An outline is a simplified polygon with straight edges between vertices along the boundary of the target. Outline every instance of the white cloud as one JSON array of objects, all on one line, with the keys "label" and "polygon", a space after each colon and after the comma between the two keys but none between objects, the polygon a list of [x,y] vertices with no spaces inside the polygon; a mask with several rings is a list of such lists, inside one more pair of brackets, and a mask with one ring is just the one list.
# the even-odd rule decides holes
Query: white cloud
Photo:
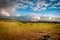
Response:
[{"label": "white cloud", "polygon": [[52,2],[56,0],[50,0]]},{"label": "white cloud", "polygon": [[35,5],[32,1],[26,1],[22,2],[28,4],[32,6]]},{"label": "white cloud", "polygon": [[[52,21],[53,23],[53,21],[58,22],[59,22],[60,17],[49,14],[50,15],[43,15],[32,13],[30,13],[24,16],[19,16],[25,18],[21,21]],[[21,19],[20,18],[20,20],[21,20]]]},{"label": "white cloud", "polygon": [[11,0],[6,0],[7,2],[7,6],[5,7],[0,8],[1,10],[0,9],[1,13],[0,14],[6,16],[10,16],[11,12],[13,12],[17,9],[15,8],[18,7],[17,3],[13,2],[9,1]]},{"label": "white cloud", "polygon": [[[41,1],[39,0],[34,3],[32,2],[34,1],[25,0],[27,1],[21,0],[14,0],[16,1],[12,3],[14,4],[12,8],[11,6],[10,9],[12,9],[14,12],[16,8],[20,8],[25,9],[29,7],[34,11],[39,11],[37,10],[41,11],[44,11],[46,8],[45,7],[49,6],[51,4],[47,4],[46,1]],[[45,6],[44,8],[41,8],[41,7]],[[23,4],[26,3],[28,5]],[[20,3],[15,3],[18,2]]]},{"label": "white cloud", "polygon": [[40,20],[40,16],[35,16],[34,19]]},{"label": "white cloud", "polygon": [[44,7],[40,9],[43,11],[46,10],[46,7]]},{"label": "white cloud", "polygon": [[21,15],[20,14],[16,14],[17,17]]},{"label": "white cloud", "polygon": [[51,7],[54,8],[58,8],[56,7]]},{"label": "white cloud", "polygon": [[60,5],[60,2],[59,2],[55,5]]},{"label": "white cloud", "polygon": [[22,14],[15,13],[14,14],[10,14],[12,18],[13,17],[20,17],[21,15]]},{"label": "white cloud", "polygon": [[55,6],[59,6],[60,4],[60,2],[59,2],[57,3],[56,3],[52,5],[51,6],[51,7],[55,8],[59,8]]},{"label": "white cloud", "polygon": [[1,9],[0,11],[2,12],[0,13],[2,17],[3,16],[10,16],[10,15],[5,9]]},{"label": "white cloud", "polygon": [[[44,11],[48,8],[45,8],[50,5],[51,5],[51,3],[49,4],[46,3],[46,1],[38,1],[38,3],[37,1],[35,5],[37,5],[31,9],[35,10],[33,11]],[[43,7],[44,6],[46,7]]]},{"label": "white cloud", "polygon": [[42,6],[46,5],[46,2],[44,1],[40,2],[42,1],[38,1],[37,3],[36,1],[36,6]]},{"label": "white cloud", "polygon": [[52,20],[52,17],[49,17],[49,20]]},{"label": "white cloud", "polygon": [[39,9],[36,7],[34,8],[32,8],[32,10],[37,11]]},{"label": "white cloud", "polygon": [[15,0],[15,2],[24,2],[24,0]]},{"label": "white cloud", "polygon": [[[39,10],[43,11],[47,8],[43,7],[45,8],[39,8],[42,6],[48,6],[48,3],[47,5],[45,1],[40,2],[42,1],[36,1],[38,2],[34,3],[31,1],[25,0],[27,1],[22,0],[22,2],[21,3],[17,3],[18,7],[16,8],[20,8],[25,9],[29,7],[34,11],[39,11],[37,10],[41,11]],[[22,3],[25,3],[29,5],[25,5]]]},{"label": "white cloud", "polygon": [[29,19],[32,21],[39,21],[40,19],[40,15],[38,14],[32,13],[27,14],[29,15],[25,15],[29,17],[26,18]]},{"label": "white cloud", "polygon": [[49,9],[54,8],[59,8],[55,6],[51,6],[53,7],[49,7]]},{"label": "white cloud", "polygon": [[32,9],[35,11],[44,11],[48,8],[45,7],[42,7],[38,8],[36,7]]},{"label": "white cloud", "polygon": [[[34,11],[43,11],[47,9],[46,7],[50,5],[52,4],[52,2],[48,4],[49,3],[45,3],[47,2],[43,0],[43,1],[38,0],[38,1],[35,2],[37,3],[33,3],[33,1],[25,0],[27,1],[21,0],[15,0],[15,2],[10,3],[8,3],[10,6],[6,8],[6,11],[10,12],[10,13],[15,11],[17,9],[15,8],[20,8],[25,9],[29,7]],[[58,8],[54,5],[60,5],[60,2],[59,2],[56,4],[52,5],[52,8]],[[24,5],[23,3],[30,4],[28,5]],[[54,0],[49,0],[52,1],[56,1]],[[9,2],[10,0],[7,1]],[[15,3],[18,2],[20,3]],[[44,5],[45,7],[43,7]],[[12,4],[13,4],[13,5],[12,6]],[[34,7],[34,5],[35,5],[35,6]]]}]

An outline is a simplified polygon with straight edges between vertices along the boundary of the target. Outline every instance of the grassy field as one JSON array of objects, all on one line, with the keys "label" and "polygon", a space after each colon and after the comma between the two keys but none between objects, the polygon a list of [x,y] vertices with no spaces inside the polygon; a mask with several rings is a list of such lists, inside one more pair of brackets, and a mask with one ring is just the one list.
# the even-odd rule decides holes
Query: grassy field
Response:
[{"label": "grassy field", "polygon": [[59,40],[60,38],[60,23],[49,23],[45,22],[47,23],[43,22],[16,22],[10,21],[12,22],[6,21],[0,21],[0,40]]}]

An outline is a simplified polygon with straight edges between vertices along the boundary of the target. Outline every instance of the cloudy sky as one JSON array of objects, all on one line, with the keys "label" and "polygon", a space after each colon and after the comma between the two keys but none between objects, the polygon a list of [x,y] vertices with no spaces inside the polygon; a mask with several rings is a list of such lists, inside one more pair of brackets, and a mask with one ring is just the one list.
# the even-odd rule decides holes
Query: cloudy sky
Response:
[{"label": "cloudy sky", "polygon": [[35,14],[36,16],[36,14],[41,15],[48,15],[46,16],[51,15],[56,16],[60,16],[60,0],[0,0],[0,16],[20,16],[22,13],[22,15],[29,14],[33,14],[31,15]]}]

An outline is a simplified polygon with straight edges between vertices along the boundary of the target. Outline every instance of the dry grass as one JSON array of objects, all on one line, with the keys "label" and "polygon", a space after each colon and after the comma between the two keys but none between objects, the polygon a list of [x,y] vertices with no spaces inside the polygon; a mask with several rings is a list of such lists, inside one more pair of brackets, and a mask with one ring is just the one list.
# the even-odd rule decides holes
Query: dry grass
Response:
[{"label": "dry grass", "polygon": [[[9,22],[7,21],[3,22],[5,21],[0,21],[0,40],[44,40],[45,39],[47,40],[48,39],[49,40],[54,40],[58,39],[58,36],[60,36],[60,23],[45,23],[41,22],[40,24],[40,22],[36,23],[32,23],[31,21],[31,23],[27,23],[26,21],[26,23],[20,22]],[[46,39],[46,38],[47,36],[47,39]],[[45,36],[46,36],[46,37],[45,37]]]}]

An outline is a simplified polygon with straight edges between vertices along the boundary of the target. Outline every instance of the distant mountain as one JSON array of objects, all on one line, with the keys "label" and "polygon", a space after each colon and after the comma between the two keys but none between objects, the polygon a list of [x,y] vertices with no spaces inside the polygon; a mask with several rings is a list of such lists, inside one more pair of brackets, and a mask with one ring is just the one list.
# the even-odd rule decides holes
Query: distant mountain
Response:
[{"label": "distant mountain", "polygon": [[33,14],[29,14],[27,15],[23,15],[16,17],[16,16],[12,18],[17,19],[23,21],[44,21],[55,22],[60,22],[60,17],[54,16],[45,16]]},{"label": "distant mountain", "polygon": [[42,21],[55,22],[60,22],[60,17],[54,16],[44,16],[36,14],[29,14],[25,15],[15,16],[11,16],[7,17],[5,16],[0,16],[0,18],[11,19],[23,21]]}]

